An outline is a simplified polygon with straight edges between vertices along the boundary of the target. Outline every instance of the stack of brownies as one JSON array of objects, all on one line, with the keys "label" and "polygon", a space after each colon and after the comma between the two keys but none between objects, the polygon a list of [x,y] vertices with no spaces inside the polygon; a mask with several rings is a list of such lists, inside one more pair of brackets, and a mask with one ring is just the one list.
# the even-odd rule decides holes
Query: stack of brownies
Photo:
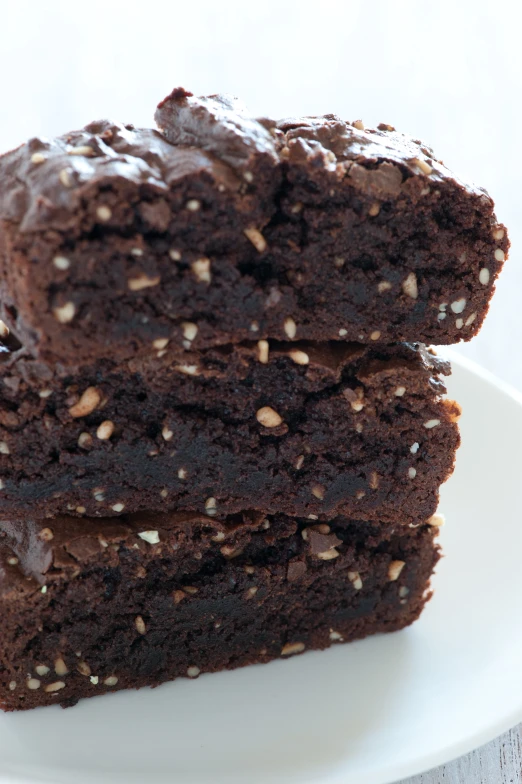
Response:
[{"label": "stack of brownies", "polygon": [[198,99],[178,88],[157,107],[157,131],[102,121],[49,142],[37,138],[0,158],[0,565],[0,706],[7,711],[57,703],[68,706],[85,697],[282,657],[404,627],[416,619],[430,595],[428,582],[438,558],[438,490],[451,472],[458,443],[458,405],[444,398],[449,365],[423,344],[468,341],[480,328],[509,244],[504,227],[496,222],[490,196],[456,179],[427,147],[383,124],[374,130],[330,116],[279,121],[252,118],[238,102],[214,96]]}]

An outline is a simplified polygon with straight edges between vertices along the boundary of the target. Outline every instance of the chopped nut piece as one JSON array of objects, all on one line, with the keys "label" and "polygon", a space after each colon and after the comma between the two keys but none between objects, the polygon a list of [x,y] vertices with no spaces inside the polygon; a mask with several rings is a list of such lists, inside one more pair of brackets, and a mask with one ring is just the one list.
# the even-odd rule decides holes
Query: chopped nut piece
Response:
[{"label": "chopped nut piece", "polygon": [[211,283],[211,263],[209,258],[203,257],[192,262],[191,268],[199,282]]},{"label": "chopped nut piece", "polygon": [[295,464],[295,468],[296,470],[300,470],[302,467],[304,463],[305,457],[304,455],[299,455],[297,459]]},{"label": "chopped nut piece", "polygon": [[59,180],[63,186],[68,188],[73,185],[73,181],[71,177],[70,170],[66,169],[62,169],[59,174]]},{"label": "chopped nut piece", "polygon": [[431,419],[424,423],[424,427],[427,429],[431,429],[435,427],[440,425],[441,423],[439,419]]},{"label": "chopped nut piece", "polygon": [[184,374],[189,375],[197,376],[199,373],[199,367],[196,365],[192,365],[185,364],[181,365],[176,365],[174,369]]},{"label": "chopped nut piece", "polygon": [[348,331],[344,328],[340,328],[338,332],[339,336],[342,337],[346,336],[348,333]]},{"label": "chopped nut piece", "polygon": [[41,681],[37,679],[33,678],[29,678],[26,683],[28,689],[32,690],[36,690],[40,687],[41,683]]},{"label": "chopped nut piece", "polygon": [[434,527],[442,527],[445,523],[445,519],[444,515],[439,513],[436,513],[430,517],[427,522],[430,525]]},{"label": "chopped nut piece", "polygon": [[363,586],[363,583],[361,579],[360,575],[358,571],[348,571],[348,579],[352,584],[355,590],[361,590]]},{"label": "chopped nut piece", "polygon": [[166,426],[165,425],[162,429],[162,436],[165,441],[170,441],[173,437],[174,433]]},{"label": "chopped nut piece", "polygon": [[272,408],[268,406],[264,406],[256,412],[256,418],[259,423],[263,426],[267,428],[273,428],[277,427],[282,424],[283,420],[281,416]]},{"label": "chopped nut piece", "polygon": [[90,676],[90,680],[93,685],[98,685],[99,681],[99,677],[97,676]]},{"label": "chopped nut piece", "polygon": [[9,446],[6,441],[0,441],[0,454],[9,455],[10,451]]},{"label": "chopped nut piece", "polygon": [[416,478],[415,477],[417,473],[416,469],[412,467],[411,466],[408,470],[408,475],[410,479]]},{"label": "chopped nut piece", "polygon": [[405,562],[400,560],[395,560],[390,562],[388,569],[388,577],[390,581],[396,581],[399,577],[405,565]]},{"label": "chopped nut piece", "polygon": [[110,220],[112,216],[112,211],[107,205],[101,205],[96,210],[96,214],[98,219],[103,222],[106,222]]},{"label": "chopped nut piece", "polygon": [[343,639],[342,635],[338,632],[332,629],[330,629],[329,638],[332,641],[343,641]]},{"label": "chopped nut piece", "polygon": [[476,312],[473,312],[466,320],[464,324],[465,326],[469,326],[476,320],[477,314]]},{"label": "chopped nut piece", "polygon": [[10,565],[16,565],[19,563],[19,559],[18,558],[13,556],[7,559],[7,563]]},{"label": "chopped nut piece", "polygon": [[179,604],[187,595],[184,591],[180,590],[175,590],[172,595],[175,604]]},{"label": "chopped nut piece", "polygon": [[268,341],[264,340],[260,340],[257,344],[258,352],[258,358],[259,362],[263,364],[267,364],[269,360],[269,345]]},{"label": "chopped nut piece", "polygon": [[52,683],[45,686],[44,687],[44,692],[50,693],[58,691],[62,689],[66,686],[65,682],[61,681],[57,681]]},{"label": "chopped nut piece", "polygon": [[128,280],[128,288],[132,291],[139,291],[146,288],[153,287],[159,284],[161,279],[159,275],[157,276],[150,277],[145,274],[139,276]]},{"label": "chopped nut piece", "polygon": [[288,643],[284,645],[281,651],[281,655],[284,656],[297,654],[303,652],[305,649],[305,644],[301,642],[294,642],[292,643]]},{"label": "chopped nut piece", "polygon": [[239,556],[242,552],[242,548],[236,547],[231,546],[233,545],[225,545],[220,548],[221,553],[224,557],[232,559]]},{"label": "chopped nut piece", "polygon": [[248,588],[246,592],[245,593],[245,599],[250,599],[254,597],[258,591],[259,590],[257,586],[253,586],[249,588]]},{"label": "chopped nut piece", "polygon": [[265,239],[259,230],[255,228],[248,228],[243,231],[246,236],[254,246],[259,253],[261,253],[265,251],[267,247],[267,244]]},{"label": "chopped nut piece", "polygon": [[198,677],[201,671],[200,670],[197,666],[190,666],[187,670],[187,674],[189,678],[194,678]]},{"label": "chopped nut piece", "polygon": [[287,317],[284,322],[284,329],[285,333],[289,339],[295,338],[297,329],[295,321],[291,317]]},{"label": "chopped nut piece", "polygon": [[186,593],[190,595],[194,595],[198,593],[199,589],[198,588],[194,586],[187,585],[183,587],[183,589]]},{"label": "chopped nut piece", "polygon": [[376,331],[371,332],[370,337],[371,340],[376,341],[381,337],[381,332],[378,330],[374,330]]},{"label": "chopped nut piece", "polygon": [[340,554],[334,547],[326,551],[320,552],[316,554],[319,559],[324,560],[332,560],[338,557]]},{"label": "chopped nut piece", "polygon": [[76,311],[74,303],[70,302],[66,302],[63,306],[59,306],[52,309],[55,317],[59,322],[64,324],[72,321],[75,315]]},{"label": "chopped nut piece", "polygon": [[79,401],[68,409],[70,414],[73,418],[78,418],[86,416],[94,411],[101,401],[101,395],[97,388],[90,386],[82,394]]},{"label": "chopped nut piece", "polygon": [[90,676],[91,674],[91,669],[89,665],[85,662],[83,661],[78,663],[77,667],[77,671],[81,674],[85,676]]},{"label": "chopped nut piece", "polygon": [[91,435],[90,434],[86,432],[82,432],[79,436],[78,441],[78,446],[81,448],[86,448],[91,445],[93,440]]},{"label": "chopped nut piece", "polygon": [[414,158],[414,162],[417,166],[425,175],[429,175],[431,174],[433,170],[431,166],[425,161],[424,160],[419,158]]},{"label": "chopped nut piece", "polygon": [[169,338],[157,338],[159,339],[155,339],[152,343],[153,348],[158,349],[156,350],[161,350],[165,349],[169,342]]},{"label": "chopped nut piece", "polygon": [[58,269],[62,271],[69,269],[70,265],[70,260],[63,256],[58,255],[53,258],[53,265]]},{"label": "chopped nut piece", "polygon": [[456,314],[459,314],[463,312],[466,306],[466,299],[464,298],[460,298],[460,299],[453,302],[452,302],[450,306],[452,311]]},{"label": "chopped nut piece", "polygon": [[362,120],[357,120],[352,123],[353,127],[359,130],[365,130],[365,128],[364,124]]},{"label": "chopped nut piece", "polygon": [[34,164],[39,164],[43,163],[46,159],[46,158],[43,154],[39,152],[36,152],[31,155],[31,162]]},{"label": "chopped nut piece", "polygon": [[399,386],[395,388],[394,395],[400,397],[404,396],[406,389],[404,386]]},{"label": "chopped nut piece", "polygon": [[201,203],[199,200],[195,199],[190,199],[192,200],[187,201],[186,206],[185,204],[187,210],[194,212],[198,211],[201,207]]},{"label": "chopped nut piece", "polygon": [[319,485],[314,485],[311,490],[312,493],[317,499],[322,500],[324,499],[325,489],[323,486]]},{"label": "chopped nut piece", "polygon": [[174,261],[180,261],[182,257],[180,252],[178,250],[174,249],[170,249],[169,252],[169,257]]},{"label": "chopped nut piece", "polygon": [[505,233],[503,228],[498,228],[493,231],[493,235],[492,235],[494,239],[499,241],[503,239]]},{"label": "chopped nut piece", "polygon": [[50,671],[49,667],[45,665],[38,665],[35,667],[35,671],[39,676],[43,677],[47,675]]},{"label": "chopped nut piece", "polygon": [[414,444],[410,447],[410,451],[412,454],[416,454],[420,446],[418,442],[414,442]]},{"label": "chopped nut piece", "polygon": [[402,285],[402,289],[405,294],[413,299],[417,299],[418,295],[418,286],[416,274],[414,272],[410,272],[403,282]]},{"label": "chopped nut piece", "polygon": [[137,615],[135,619],[135,625],[137,632],[141,635],[145,635],[146,633],[146,626],[144,621],[141,615]]},{"label": "chopped nut piece", "polygon": [[138,536],[143,540],[147,542],[152,545],[152,544],[156,544],[160,542],[159,534],[157,530],[148,530],[143,532],[138,533]]},{"label": "chopped nut piece", "polygon": [[384,280],[380,282],[379,283],[377,287],[379,293],[384,293],[384,292],[389,290],[392,288],[392,284],[388,281]]},{"label": "chopped nut piece", "polygon": [[[114,512],[119,513],[121,513],[125,507],[124,503],[118,502],[120,503],[113,504],[111,508]],[[77,510],[78,512],[78,507]]]},{"label": "chopped nut piece", "polygon": [[198,331],[198,327],[196,323],[190,322],[183,322],[181,326],[185,340],[191,342],[196,338]]},{"label": "chopped nut piece", "polygon": [[1,338],[5,338],[9,336],[10,332],[10,331],[6,324],[1,320],[0,321],[0,336]]},{"label": "chopped nut piece", "polygon": [[96,434],[98,439],[102,440],[106,440],[110,439],[114,432],[115,427],[113,422],[109,420],[106,420],[101,423],[97,429]]},{"label": "chopped nut piece", "polygon": [[343,267],[345,263],[345,259],[342,257],[338,256],[334,258],[334,266],[339,269]]},{"label": "chopped nut piece", "polygon": [[104,684],[108,686],[115,686],[118,682],[118,677],[113,675],[104,679]]},{"label": "chopped nut piece", "polygon": [[378,215],[380,211],[380,205],[378,202],[374,202],[370,207],[368,212],[369,216],[373,217]]},{"label": "chopped nut piece", "polygon": [[207,515],[212,516],[216,515],[217,511],[217,502],[215,497],[208,497],[205,502],[205,510]]},{"label": "chopped nut piece", "polygon": [[455,324],[457,329],[461,329],[462,328],[464,324],[464,320],[461,318],[457,318]]},{"label": "chopped nut piece", "polygon": [[67,152],[68,155],[73,156],[81,156],[90,157],[94,155],[94,150],[91,146],[85,145],[80,145],[80,146],[70,149]]},{"label": "chopped nut piece", "polygon": [[504,261],[505,259],[505,254],[503,250],[499,248],[497,248],[494,253],[495,260],[500,261]]},{"label": "chopped nut piece", "polygon": [[54,663],[54,667],[56,674],[61,675],[68,675],[69,671],[62,657],[58,657]]},{"label": "chopped nut piece", "polygon": [[180,480],[185,480],[187,476],[187,472],[185,468],[182,467],[178,470],[177,475]]},{"label": "chopped nut piece", "polygon": [[16,681],[13,680],[9,682],[9,688],[12,692],[13,691],[16,689],[17,685]]}]

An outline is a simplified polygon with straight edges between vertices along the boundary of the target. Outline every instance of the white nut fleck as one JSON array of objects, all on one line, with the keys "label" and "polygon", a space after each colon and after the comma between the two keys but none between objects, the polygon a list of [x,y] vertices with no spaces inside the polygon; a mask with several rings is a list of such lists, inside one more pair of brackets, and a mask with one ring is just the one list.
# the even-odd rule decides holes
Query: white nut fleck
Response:
[{"label": "white nut fleck", "polygon": [[9,336],[10,332],[10,331],[6,324],[1,320],[0,321],[0,338],[5,338]]},{"label": "white nut fleck", "polygon": [[296,364],[301,365],[309,365],[309,355],[305,352],[300,350],[294,349],[289,352],[290,357]]},{"label": "white nut fleck", "polygon": [[75,315],[76,311],[75,305],[71,302],[67,302],[62,306],[60,306],[53,308],[53,313],[55,317],[59,322],[64,324],[72,321]]},{"label": "white nut fleck", "polygon": [[479,282],[483,285],[488,285],[488,284],[490,280],[490,272],[488,268],[482,268],[479,273]]},{"label": "white nut fleck", "polygon": [[433,170],[431,166],[425,161],[424,160],[419,158],[414,158],[414,162],[421,171],[426,175],[427,175],[431,174]]},{"label": "white nut fleck", "polygon": [[334,548],[330,548],[329,550],[317,553],[317,557],[322,560],[332,560],[338,557],[341,554]]},{"label": "white nut fleck", "polygon": [[59,180],[63,186],[68,188],[73,185],[73,181],[71,177],[70,170],[66,169],[62,169],[59,174]]},{"label": "white nut fleck", "polygon": [[92,437],[90,434],[86,432],[81,432],[78,438],[78,446],[81,448],[86,448],[92,444]]},{"label": "white nut fleck", "polygon": [[412,467],[411,466],[408,470],[408,475],[410,479],[416,478],[415,477],[417,473],[416,469]]},{"label": "white nut fleck", "polygon": [[190,211],[194,212],[198,211],[201,207],[201,203],[199,200],[195,199],[191,199],[186,202],[186,203],[185,207]]},{"label": "white nut fleck", "polygon": [[303,652],[305,649],[305,644],[301,642],[294,642],[292,643],[288,643],[284,645],[281,651],[281,655],[284,656],[297,654]]},{"label": "white nut fleck", "polygon": [[176,365],[174,369],[184,374],[188,375],[197,376],[199,373],[199,369],[198,365],[181,364],[183,365]]},{"label": "white nut fleck", "polygon": [[162,350],[166,348],[169,342],[169,338],[156,338],[152,343],[153,348],[158,350]]},{"label": "white nut fleck", "polygon": [[284,321],[284,329],[285,333],[289,339],[295,338],[297,329],[296,324],[293,318],[287,317]]},{"label": "white nut fleck", "polygon": [[402,289],[405,294],[415,300],[418,296],[418,286],[416,274],[414,272],[410,272],[403,282],[402,285]]},{"label": "white nut fleck", "polygon": [[497,248],[494,253],[494,256],[495,260],[500,262],[505,260],[505,254],[503,250],[499,248]]},{"label": "white nut fleck", "polygon": [[31,155],[31,162],[34,164],[39,164],[43,163],[46,159],[44,155],[40,152],[36,152]]},{"label": "white nut fleck", "polygon": [[146,288],[153,287],[159,284],[161,279],[160,275],[154,276],[149,276],[145,274],[140,274],[142,275],[136,277],[128,279],[128,288],[132,291],[138,291],[142,290]]},{"label": "white nut fleck", "polygon": [[67,154],[71,156],[81,156],[90,157],[94,155],[94,150],[91,146],[85,145],[81,145],[73,148],[67,151]]},{"label": "white nut fleck", "polygon": [[217,531],[215,535],[211,537],[211,540],[215,542],[221,542],[225,540],[225,536],[224,532],[221,531]]},{"label": "white nut fleck", "polygon": [[16,565],[19,563],[19,559],[18,558],[13,556],[7,559],[7,563],[10,565]]},{"label": "white nut fleck", "polygon": [[406,389],[404,386],[399,386],[395,388],[394,395],[400,397],[404,396]]},{"label": "white nut fleck", "polygon": [[50,672],[50,668],[48,666],[44,665],[38,665],[35,667],[35,671],[39,676],[43,677],[49,673]]},{"label": "white nut fleck", "polygon": [[378,215],[380,211],[380,204],[377,202],[373,202],[368,211],[368,215],[372,217],[374,217]]},{"label": "white nut fleck", "polygon": [[441,421],[438,419],[430,419],[424,423],[424,427],[427,429],[431,429],[441,424]]},{"label": "white nut fleck", "polygon": [[78,418],[86,416],[94,411],[101,402],[101,395],[97,388],[90,386],[82,394],[79,401],[74,405],[69,408],[69,414],[74,418]]},{"label": "white nut fleck", "polygon": [[115,503],[111,508],[114,512],[119,513],[120,513],[124,510],[125,506],[123,503],[119,502],[120,503]]},{"label": "white nut fleck", "polygon": [[208,497],[205,502],[205,510],[207,515],[212,516],[216,515],[217,511],[217,502],[215,497]]},{"label": "white nut fleck", "polygon": [[187,477],[188,473],[186,469],[182,467],[178,469],[177,475],[180,480],[185,480]]},{"label": "white nut fleck", "polygon": [[268,406],[264,406],[256,412],[256,418],[259,423],[263,426],[267,428],[273,428],[277,427],[282,424],[283,420],[281,416],[272,408]]},{"label": "white nut fleck", "polygon": [[86,662],[82,661],[77,664],[77,669],[79,673],[85,676],[90,676],[91,674],[91,668]]},{"label": "white nut fleck", "polygon": [[144,621],[141,615],[137,615],[135,619],[135,625],[137,632],[141,635],[145,635],[146,633],[146,626]]},{"label": "white nut fleck", "polygon": [[100,205],[96,210],[96,215],[99,220],[103,222],[106,222],[110,220],[112,216],[112,210],[106,205]]},{"label": "white nut fleck", "polygon": [[342,635],[338,632],[332,629],[330,629],[329,635],[329,639],[332,641],[343,641],[343,639]]},{"label": "white nut fleck", "polygon": [[9,682],[9,688],[12,692],[13,691],[16,689],[17,685],[16,681],[13,680]]},{"label": "white nut fleck", "polygon": [[162,436],[165,441],[170,441],[173,437],[174,434],[172,430],[171,430],[166,426],[165,425],[162,429]]},{"label": "white nut fleck", "polygon": [[160,542],[159,534],[157,530],[149,530],[138,533],[139,537],[150,544],[156,544]]},{"label": "white nut fleck", "polygon": [[455,325],[457,329],[461,329],[462,328],[464,324],[464,320],[462,318],[458,318],[455,322]]},{"label": "white nut fleck", "polygon": [[465,324],[465,326],[469,326],[476,320],[477,314],[478,313],[474,312],[466,319]]},{"label": "white nut fleck", "polygon": [[183,322],[181,325],[184,338],[191,343],[197,335],[198,331],[198,325],[192,322]]},{"label": "white nut fleck", "polygon": [[6,441],[0,441],[0,454],[8,455],[10,454],[10,450],[9,446]]},{"label": "white nut fleck", "polygon": [[267,247],[267,243],[261,232],[255,228],[248,228],[243,231],[245,235],[254,246],[259,253],[261,253],[265,251]]},{"label": "white nut fleck", "polygon": [[445,515],[438,513],[436,513],[430,517],[427,522],[430,525],[434,527],[442,527],[445,523]]},{"label": "white nut fleck", "polygon": [[109,676],[104,679],[103,683],[108,686],[115,686],[118,682],[118,677],[114,675],[110,676]]},{"label": "white nut fleck", "polygon": [[63,256],[58,255],[53,258],[53,265],[58,269],[62,271],[69,269],[70,265],[69,259]]},{"label": "white nut fleck", "polygon": [[90,676],[90,680],[93,685],[98,685],[99,681],[99,677],[97,676]]},{"label": "white nut fleck", "polygon": [[358,571],[349,571],[347,576],[349,580],[352,584],[355,590],[361,590],[363,586],[362,580]]},{"label": "white nut fleck", "polygon": [[393,285],[388,281],[384,280],[380,282],[379,283],[377,287],[378,293],[383,293],[391,289]]},{"label": "white nut fleck", "polygon": [[41,540],[46,542],[51,541],[54,537],[53,531],[50,528],[46,527],[41,529],[38,535]]},{"label": "white nut fleck", "polygon": [[374,341],[376,341],[381,337],[381,333],[379,330],[375,330],[370,333],[370,339]]},{"label": "white nut fleck", "polygon": [[459,314],[463,312],[466,306],[466,299],[464,298],[460,298],[460,299],[453,301],[450,306],[452,311],[456,314]]},{"label": "white nut fleck", "polygon": [[66,686],[65,682],[61,681],[57,681],[50,684],[47,684],[44,688],[44,692],[49,693],[55,692],[60,690],[64,688]]},{"label": "white nut fleck", "polygon": [[68,675],[69,671],[65,662],[62,657],[58,657],[54,663],[54,668],[57,675]]},{"label": "white nut fleck", "polygon": [[259,362],[263,364],[267,364],[269,360],[269,344],[267,340],[261,340],[257,342],[258,354],[258,358]]},{"label": "white nut fleck", "polygon": [[437,318],[440,321],[445,320],[447,316],[447,313],[443,312],[439,312]]},{"label": "white nut fleck", "polygon": [[503,239],[505,234],[505,233],[503,228],[499,228],[494,230],[492,235],[494,239],[499,241]]},{"label": "white nut fleck", "polygon": [[199,667],[195,666],[189,666],[187,670],[187,676],[191,678],[195,678],[199,676],[200,672],[201,672]]},{"label": "white nut fleck", "polygon": [[98,439],[102,440],[106,440],[110,439],[114,432],[115,427],[113,422],[110,420],[104,420],[98,427],[96,433]]},{"label": "white nut fleck", "polygon": [[26,683],[28,689],[32,690],[36,690],[40,687],[41,683],[39,679],[33,678],[29,678]]},{"label": "white nut fleck", "polygon": [[338,332],[339,336],[341,337],[345,337],[348,333],[348,331],[344,328],[340,328]]},{"label": "white nut fleck", "polygon": [[197,280],[200,282],[211,283],[211,264],[210,259],[203,257],[198,259],[191,263],[191,268]]},{"label": "white nut fleck", "polygon": [[412,454],[416,454],[420,446],[421,445],[417,442],[413,442],[415,443],[410,447],[410,451]]},{"label": "white nut fleck", "polygon": [[170,249],[169,252],[169,257],[174,261],[180,261],[182,257],[180,252],[176,249]]},{"label": "white nut fleck", "polygon": [[391,581],[396,581],[399,577],[405,565],[405,562],[401,560],[394,560],[390,562],[388,569],[388,579]]}]

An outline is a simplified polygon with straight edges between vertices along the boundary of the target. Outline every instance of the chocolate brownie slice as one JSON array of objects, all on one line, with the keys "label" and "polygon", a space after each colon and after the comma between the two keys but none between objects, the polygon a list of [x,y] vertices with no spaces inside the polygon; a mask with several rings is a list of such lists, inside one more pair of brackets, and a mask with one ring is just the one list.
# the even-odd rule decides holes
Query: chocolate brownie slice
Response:
[{"label": "chocolate brownie slice", "polygon": [[139,511],[193,510],[213,515],[235,513],[247,508],[324,519],[340,514],[405,523],[432,515],[436,508],[439,487],[451,473],[458,441],[458,405],[444,398],[443,376],[449,373],[449,364],[418,345],[370,346],[342,343],[321,344],[262,342],[180,352],[174,344],[121,364],[105,360],[73,370],[58,365],[53,369],[19,351],[9,354],[0,368],[0,501],[4,515],[23,520],[28,513],[49,516],[60,513],[103,517]]},{"label": "chocolate brownie slice", "polygon": [[0,647],[0,707],[9,711],[59,703],[67,707],[84,698],[119,689],[152,686],[177,677],[187,677],[274,659],[405,627],[417,619],[428,597],[429,579],[440,554],[434,539],[437,528],[428,524],[393,528],[340,517],[323,524],[283,516],[246,513],[223,519],[178,514],[154,516],[140,515],[113,520],[81,520],[63,517],[50,520],[27,519],[22,530],[18,523],[0,522],[0,604],[3,620]]},{"label": "chocolate brownie slice", "polygon": [[156,341],[169,340],[182,346],[186,322],[192,324],[192,342],[196,349],[256,338],[395,342],[404,340],[446,344],[470,339],[480,328],[509,244],[505,229],[495,218],[491,197],[456,178],[427,147],[383,124],[373,131],[330,115],[281,121],[257,120],[235,101],[217,96],[199,99],[179,88],[160,104],[156,117],[162,132],[100,121],[49,142],[36,138],[0,158],[0,295],[4,319],[34,351],[71,361],[130,356]]}]

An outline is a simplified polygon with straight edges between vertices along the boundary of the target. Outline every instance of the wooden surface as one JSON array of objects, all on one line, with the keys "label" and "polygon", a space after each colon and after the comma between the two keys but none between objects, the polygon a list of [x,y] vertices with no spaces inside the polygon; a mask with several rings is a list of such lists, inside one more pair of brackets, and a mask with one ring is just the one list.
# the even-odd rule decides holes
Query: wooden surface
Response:
[{"label": "wooden surface", "polygon": [[474,752],[451,763],[426,773],[405,780],[400,784],[522,784],[522,724],[494,741]]}]

